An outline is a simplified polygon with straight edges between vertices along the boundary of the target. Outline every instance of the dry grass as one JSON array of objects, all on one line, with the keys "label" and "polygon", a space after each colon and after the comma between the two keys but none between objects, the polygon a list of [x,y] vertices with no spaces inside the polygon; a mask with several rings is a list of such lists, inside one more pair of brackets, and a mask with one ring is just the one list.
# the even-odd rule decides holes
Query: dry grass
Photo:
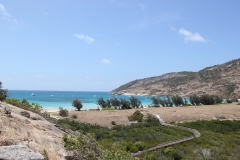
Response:
[{"label": "dry grass", "polygon": [[[223,104],[221,105],[200,106],[180,107],[175,107],[153,108],[143,108],[137,110],[140,110],[145,116],[147,113],[154,114],[158,114],[164,121],[169,122],[173,122],[171,121],[178,122],[192,121],[201,120],[207,120],[216,119],[216,117],[223,116],[227,119],[233,119],[237,120],[240,119],[240,106],[235,104]],[[83,122],[94,124],[98,124],[100,125],[107,126],[111,125],[111,122],[114,121],[118,124],[122,124],[126,125],[130,124],[130,123],[127,117],[134,113],[137,109],[132,109],[128,110],[124,110],[102,111],[70,111],[68,116],[70,119],[73,114],[74,114],[78,115],[76,120]],[[56,112],[52,114],[56,116],[59,114]]]}]

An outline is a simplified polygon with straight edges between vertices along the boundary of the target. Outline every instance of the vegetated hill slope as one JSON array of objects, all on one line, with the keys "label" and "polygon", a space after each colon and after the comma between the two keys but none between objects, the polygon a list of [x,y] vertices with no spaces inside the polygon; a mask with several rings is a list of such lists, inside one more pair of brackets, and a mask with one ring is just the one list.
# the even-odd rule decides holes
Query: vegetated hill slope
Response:
[{"label": "vegetated hill slope", "polygon": [[128,95],[157,95],[161,96],[168,95],[175,95],[188,96],[194,94],[201,95],[206,94],[217,95],[223,98],[239,98],[240,94],[240,58],[225,63],[220,65],[216,65],[209,67],[203,69],[198,72],[186,72],[188,71],[181,72],[177,72],[169,73],[159,76],[135,80],[123,85],[116,89],[110,92],[111,94]]}]

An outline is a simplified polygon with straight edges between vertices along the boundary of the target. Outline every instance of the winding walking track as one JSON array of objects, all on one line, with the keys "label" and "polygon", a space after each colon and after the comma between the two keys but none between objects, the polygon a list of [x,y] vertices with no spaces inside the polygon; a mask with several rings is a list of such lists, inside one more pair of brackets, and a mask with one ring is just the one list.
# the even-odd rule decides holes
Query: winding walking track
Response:
[{"label": "winding walking track", "polygon": [[160,125],[166,126],[170,126],[176,128],[184,130],[193,133],[191,134],[195,135],[187,138],[181,139],[174,141],[169,142],[167,143],[161,144],[157,146],[150,148],[146,150],[140,151],[136,153],[132,153],[131,156],[134,157],[139,155],[143,153],[143,152],[147,152],[154,151],[160,148],[166,147],[180,143],[181,143],[192,140],[195,138],[197,138],[201,136],[201,135],[197,130],[193,129],[192,129],[185,127],[180,126],[166,123],[161,119],[159,115],[155,114],[154,114],[158,119],[160,123]]}]

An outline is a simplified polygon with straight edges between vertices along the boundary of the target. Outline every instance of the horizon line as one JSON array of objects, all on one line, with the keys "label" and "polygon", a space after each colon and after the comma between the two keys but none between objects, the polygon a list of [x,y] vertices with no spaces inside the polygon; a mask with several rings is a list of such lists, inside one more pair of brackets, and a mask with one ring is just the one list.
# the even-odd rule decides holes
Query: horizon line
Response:
[{"label": "horizon line", "polygon": [[76,91],[66,90],[31,90],[25,89],[27,90],[21,89],[8,89],[8,91],[47,91],[60,92],[112,92],[110,91],[78,91],[74,90]]}]

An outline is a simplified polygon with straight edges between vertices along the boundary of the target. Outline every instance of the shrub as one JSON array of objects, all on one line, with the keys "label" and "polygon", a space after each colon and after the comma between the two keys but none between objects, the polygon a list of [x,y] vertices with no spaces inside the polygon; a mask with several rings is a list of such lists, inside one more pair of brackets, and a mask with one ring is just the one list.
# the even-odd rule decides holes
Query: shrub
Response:
[{"label": "shrub", "polygon": [[139,142],[135,142],[133,145],[137,147],[139,151],[141,151],[145,149],[146,149],[146,144],[144,142],[138,141]]},{"label": "shrub", "polygon": [[226,101],[227,103],[231,103],[234,102],[230,99],[227,99]]},{"label": "shrub", "polygon": [[114,121],[111,122],[112,125],[116,125],[116,122]]},{"label": "shrub", "polygon": [[134,112],[133,115],[132,115],[128,117],[129,121],[135,121],[142,122],[143,118],[144,115],[139,111],[138,110]]},{"label": "shrub", "polygon": [[84,135],[81,133],[80,132],[78,136],[68,136],[67,134],[63,134],[63,138],[62,139],[66,150],[71,151],[73,155],[73,159],[90,160],[111,159],[118,160],[123,159],[130,160],[135,159],[131,157],[130,154],[120,149],[116,150],[117,151],[105,149],[101,149],[96,141],[92,136],[93,135],[89,134]]},{"label": "shrub", "polygon": [[146,122],[150,124],[159,124],[159,120],[153,115],[148,113],[146,117],[145,122]]},{"label": "shrub", "polygon": [[59,115],[63,117],[67,117],[68,115],[68,110],[66,109],[61,108],[63,107],[59,107]]},{"label": "shrub", "polygon": [[77,117],[76,113],[75,115],[74,113],[72,116],[73,119],[76,119]]},{"label": "shrub", "polygon": [[63,139],[64,146],[66,149],[72,151],[74,159],[101,159],[103,158],[103,154],[98,145],[94,139],[90,134],[84,135],[82,134],[79,136],[78,137],[72,136],[69,137],[67,134],[63,134],[62,141]]},{"label": "shrub", "polygon": [[134,153],[138,152],[138,148],[136,146],[132,145],[132,147],[131,145],[129,149],[130,151],[130,152]]},{"label": "shrub", "polygon": [[170,146],[171,147],[167,147],[166,150],[165,148],[163,152],[166,156],[168,154],[172,154],[172,153],[174,150],[174,148]]}]

